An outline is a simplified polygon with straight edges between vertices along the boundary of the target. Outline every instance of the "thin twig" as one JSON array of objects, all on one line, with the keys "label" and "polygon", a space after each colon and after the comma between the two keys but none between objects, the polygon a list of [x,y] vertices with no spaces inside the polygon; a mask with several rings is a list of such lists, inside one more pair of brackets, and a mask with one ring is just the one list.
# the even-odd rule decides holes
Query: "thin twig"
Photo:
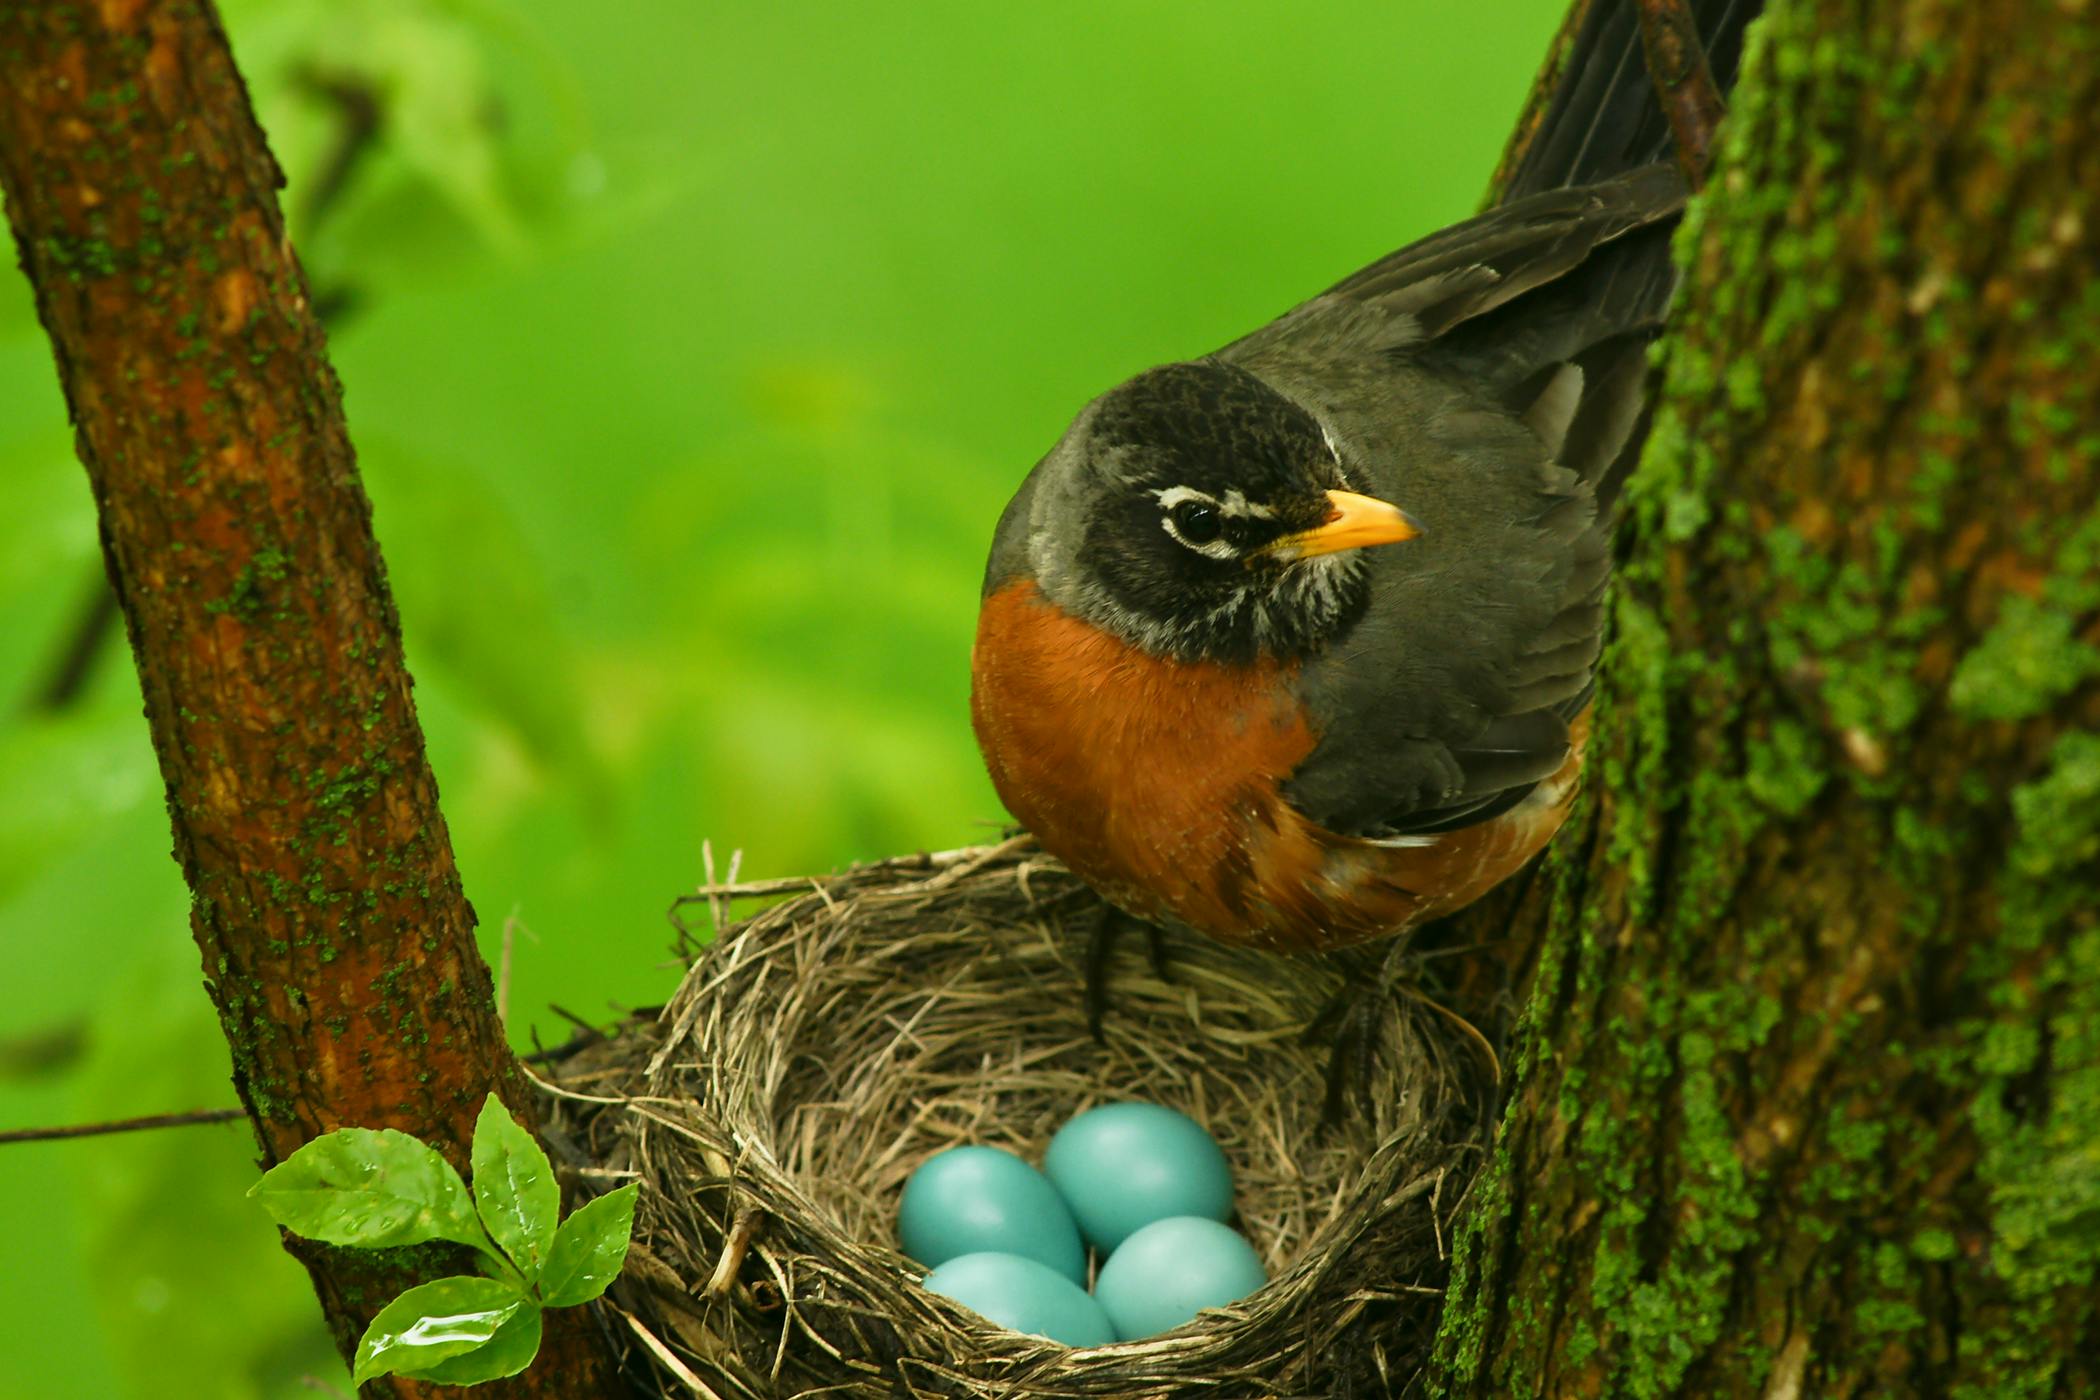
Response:
[{"label": "thin twig", "polygon": [[[224,1108],[180,1113],[164,1113],[106,1122],[0,1131],[0,1145],[21,1142],[61,1140],[225,1122],[247,1116],[241,1108]],[[581,1027],[581,1033],[556,1046],[519,1057],[527,1065],[559,1063],[583,1049],[607,1040],[606,1034],[568,1012],[552,1008]],[[556,1088],[535,1076],[529,1076],[549,1090]]]},{"label": "thin twig", "polygon": [[245,1111],[237,1107],[179,1113],[165,1113],[104,1122],[0,1131],[0,1144],[80,1138],[149,1130],[225,1122],[245,1117]]},{"label": "thin twig", "polygon": [[509,995],[511,991],[515,935],[521,933],[537,945],[540,941],[535,933],[524,924],[515,909],[506,918],[503,929],[496,988],[497,1018],[507,1026],[508,1022]]},{"label": "thin twig", "polygon": [[599,1041],[607,1038],[603,1030],[582,1016],[555,1003],[549,1002],[548,1009],[577,1028],[578,1037],[590,1041]]},{"label": "thin twig", "polygon": [[308,237],[323,224],[348,188],[353,176],[376,147],[384,124],[384,110],[377,90],[360,79],[331,76],[309,67],[296,76],[304,90],[334,105],[338,119],[336,138],[326,157],[319,163],[303,191],[299,212]]},{"label": "thin twig", "polygon": [[1715,131],[1726,109],[1686,0],[1637,0],[1640,32],[1647,67],[1675,139],[1677,161],[1691,189],[1700,189],[1712,161]]},{"label": "thin twig", "polygon": [[757,1235],[763,1219],[762,1212],[747,1208],[738,1213],[726,1237],[714,1271],[702,1290],[704,1296],[717,1299],[727,1296],[741,1270],[746,1254]]},{"label": "thin twig", "polygon": [[642,1342],[656,1360],[683,1382],[696,1394],[708,1400],[720,1400],[718,1393],[714,1391],[636,1317],[616,1304],[609,1303],[605,1306],[619,1315]]}]

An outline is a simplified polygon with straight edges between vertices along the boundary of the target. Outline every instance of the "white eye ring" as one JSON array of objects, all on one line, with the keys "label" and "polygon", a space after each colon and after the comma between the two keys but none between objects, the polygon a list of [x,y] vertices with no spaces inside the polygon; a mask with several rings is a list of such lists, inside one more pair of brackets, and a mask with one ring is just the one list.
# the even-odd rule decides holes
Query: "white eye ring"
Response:
[{"label": "white eye ring", "polygon": [[1278,508],[1257,502],[1250,502],[1238,486],[1227,490],[1222,501],[1208,491],[1198,491],[1193,487],[1169,487],[1160,491],[1153,491],[1153,498],[1162,510],[1172,510],[1184,502],[1202,502],[1207,506],[1216,506],[1221,516],[1238,516],[1243,521],[1276,521]]},{"label": "white eye ring", "polygon": [[1223,516],[1231,513],[1225,506],[1207,493],[1185,486],[1174,486],[1153,493],[1160,506],[1162,527],[1177,543],[1207,558],[1222,561],[1238,559],[1240,552],[1221,534],[1207,541],[1199,542],[1190,539],[1182,533],[1174,518],[1177,508],[1192,503],[1207,504]]},{"label": "white eye ring", "polygon": [[1249,501],[1238,488],[1228,489],[1222,500],[1195,488],[1179,485],[1152,492],[1162,511],[1162,526],[1178,543],[1209,558],[1227,560],[1241,558],[1245,550],[1232,544],[1223,536],[1199,543],[1186,538],[1174,523],[1173,512],[1184,503],[1197,502],[1211,506],[1226,520],[1274,520],[1276,513],[1274,508],[1264,503]]}]

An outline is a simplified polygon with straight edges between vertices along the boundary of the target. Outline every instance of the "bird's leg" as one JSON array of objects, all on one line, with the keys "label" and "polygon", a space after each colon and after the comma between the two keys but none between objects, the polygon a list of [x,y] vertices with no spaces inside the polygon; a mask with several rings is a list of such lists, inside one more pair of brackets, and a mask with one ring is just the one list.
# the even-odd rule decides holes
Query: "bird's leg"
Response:
[{"label": "bird's leg", "polygon": [[1646,64],[1674,137],[1678,163],[1691,189],[1700,189],[1711,164],[1715,130],[1726,109],[1686,0],[1635,0]]},{"label": "bird's leg", "polygon": [[1352,976],[1316,1016],[1303,1035],[1308,1042],[1331,1036],[1320,1125],[1323,1130],[1340,1124],[1352,1084],[1367,1116],[1370,1110],[1370,1087],[1378,1065],[1378,1044],[1394,999],[1394,988],[1406,956],[1408,939],[1395,939],[1372,978],[1364,979]]},{"label": "bird's leg", "polygon": [[1085,1007],[1089,1029],[1097,1044],[1104,1041],[1103,1023],[1107,998],[1107,971],[1115,941],[1121,930],[1122,914],[1115,906],[1104,901],[1088,943],[1085,964]]},{"label": "bird's leg", "polygon": [[1148,957],[1153,972],[1160,981],[1172,983],[1172,978],[1164,931],[1157,923],[1145,922],[1143,925],[1147,933]]},{"label": "bird's leg", "polygon": [[[1446,1019],[1478,1049],[1493,1081],[1500,1083],[1500,1064],[1490,1041],[1470,1020],[1411,985],[1416,955],[1412,937],[1393,940],[1370,979],[1348,981],[1303,1033],[1308,1041],[1332,1032],[1320,1127],[1327,1129],[1340,1123],[1352,1081],[1360,1104],[1367,1118],[1372,1111],[1371,1091],[1387,1017],[1400,996],[1418,1003]],[[1423,926],[1422,935],[1441,928],[1443,920]]]},{"label": "bird's leg", "polygon": [[1085,1003],[1089,1028],[1096,1042],[1104,1041],[1103,1022],[1107,1006],[1107,977],[1114,946],[1124,930],[1133,925],[1143,926],[1147,934],[1149,960],[1156,975],[1163,981],[1171,981],[1163,930],[1156,924],[1135,917],[1104,900],[1088,946],[1085,965]]}]

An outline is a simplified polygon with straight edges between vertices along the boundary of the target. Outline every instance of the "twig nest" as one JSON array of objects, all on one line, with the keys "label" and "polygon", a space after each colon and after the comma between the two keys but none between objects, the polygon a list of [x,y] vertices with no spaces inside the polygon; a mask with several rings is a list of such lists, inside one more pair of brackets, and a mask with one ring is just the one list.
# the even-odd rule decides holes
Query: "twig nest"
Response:
[{"label": "twig nest", "polygon": [[[1133,943],[1113,964],[1105,1045],[1089,1036],[1082,999],[1084,948],[1101,908],[1096,897],[1023,836],[996,846],[894,861],[807,883],[803,892],[719,933],[660,1016],[568,1084],[598,1101],[564,1106],[568,1130],[643,1183],[635,1247],[611,1320],[664,1395],[751,1397],[1345,1396],[1399,1393],[1418,1369],[1433,1329],[1450,1219],[1474,1166],[1469,1059],[1443,1021],[1403,999],[1389,1018],[1368,1088],[1372,1109],[1324,1131],[1320,1122],[1328,1049],[1305,1029],[1361,965],[1235,950],[1192,937],[1172,938],[1164,980]],[[1232,1165],[1235,1227],[1250,1241],[1271,1281],[1250,1296],[1158,1337],[1076,1349],[1003,1329],[920,1287],[927,1269],[900,1253],[895,1226],[905,1178],[933,1153],[967,1143],[1006,1148],[1037,1164],[1057,1128],[1091,1106],[1132,1098],[1177,1108],[1214,1135]],[[783,892],[778,884],[703,891],[713,900]]]}]

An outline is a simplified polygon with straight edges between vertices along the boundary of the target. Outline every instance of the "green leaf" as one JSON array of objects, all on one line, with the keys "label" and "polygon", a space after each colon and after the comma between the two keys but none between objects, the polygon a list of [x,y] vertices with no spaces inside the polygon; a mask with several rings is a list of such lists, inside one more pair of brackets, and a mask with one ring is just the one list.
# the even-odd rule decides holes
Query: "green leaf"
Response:
[{"label": "green leaf", "polygon": [[472,1146],[473,1196],[490,1235],[523,1273],[528,1284],[538,1280],[557,1226],[561,1196],[548,1159],[531,1134],[519,1126],[492,1092],[478,1117]]},{"label": "green leaf", "polygon": [[571,1306],[600,1296],[619,1274],[629,1245],[638,1186],[630,1184],[597,1198],[574,1211],[561,1225],[552,1244],[540,1282],[543,1306]]},{"label": "green leaf", "polygon": [[264,1175],[247,1194],[259,1201],[277,1223],[299,1235],[331,1244],[371,1247],[404,1246],[443,1238],[487,1250],[490,1244],[475,1215],[473,1201],[457,1173],[441,1155],[411,1135],[392,1129],[349,1128],[331,1132],[305,1145]]},{"label": "green leaf", "polygon": [[510,1282],[473,1276],[455,1276],[412,1287],[382,1309],[367,1328],[355,1351],[353,1383],[359,1385],[374,1377],[403,1371],[426,1369],[446,1359],[466,1354],[491,1342],[508,1321],[522,1309],[534,1307]]},{"label": "green leaf", "polygon": [[502,1324],[486,1344],[431,1366],[397,1372],[409,1378],[453,1385],[466,1385],[507,1377],[523,1371],[535,1357],[542,1337],[542,1311],[528,1300]]}]

